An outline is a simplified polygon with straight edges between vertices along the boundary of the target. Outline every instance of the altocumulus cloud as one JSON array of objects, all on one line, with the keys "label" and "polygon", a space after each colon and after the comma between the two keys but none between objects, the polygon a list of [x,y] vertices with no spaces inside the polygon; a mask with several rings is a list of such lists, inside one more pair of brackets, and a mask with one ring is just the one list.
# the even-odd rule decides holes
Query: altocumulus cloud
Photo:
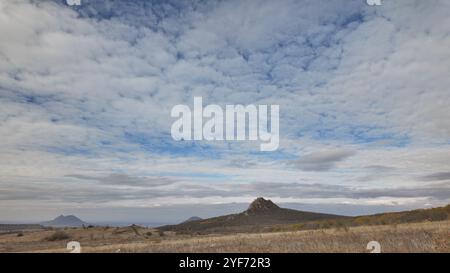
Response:
[{"label": "altocumulus cloud", "polygon": [[305,171],[327,171],[335,167],[336,163],[345,160],[345,159],[354,155],[356,151],[348,150],[332,150],[330,151],[321,151],[314,153],[305,155],[301,158],[297,160],[290,162],[295,166]]},{"label": "altocumulus cloud", "polygon": [[116,185],[133,186],[141,186],[152,187],[163,186],[171,184],[175,182],[174,180],[164,177],[132,177],[128,175],[124,174],[112,174],[105,176],[95,177],[91,176],[81,175],[72,174],[65,177],[78,178],[76,179],[96,181],[106,184]]},{"label": "altocumulus cloud", "polygon": [[[0,156],[0,216],[5,219],[50,214],[57,208],[69,210],[82,206],[85,210],[146,207],[177,205],[248,202],[257,194],[271,197],[280,202],[306,203],[323,207],[348,203],[364,206],[403,204],[401,208],[449,203],[447,188],[450,156],[449,76],[450,4],[444,0],[420,1],[385,1],[382,7],[369,7],[361,1],[179,1],[131,1],[84,0],[80,7],[69,7],[62,1],[31,1],[9,0],[0,2],[0,131],[1,137]],[[253,143],[199,142],[174,142],[170,136],[170,108],[176,104],[191,104],[193,96],[203,96],[205,104],[280,104],[280,149],[273,153],[259,153]],[[244,185],[241,191],[234,190],[235,185]]]}]

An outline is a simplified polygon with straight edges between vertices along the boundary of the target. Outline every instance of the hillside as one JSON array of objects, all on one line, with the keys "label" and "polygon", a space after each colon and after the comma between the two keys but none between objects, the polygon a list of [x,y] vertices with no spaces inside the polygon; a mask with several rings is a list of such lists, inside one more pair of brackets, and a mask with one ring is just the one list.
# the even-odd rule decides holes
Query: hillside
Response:
[{"label": "hillside", "polygon": [[352,222],[356,225],[366,225],[389,224],[395,224],[408,223],[428,221],[441,221],[450,219],[450,205],[446,205],[448,206],[426,209],[421,209],[409,211],[398,212],[377,214],[373,215],[363,216],[354,217]]},{"label": "hillside", "polygon": [[281,208],[271,201],[260,197],[251,203],[246,211],[237,214],[233,214],[211,218],[185,222],[175,225],[169,225],[158,228],[165,231],[189,232],[205,233],[219,231],[243,231],[244,229],[255,231],[255,227],[261,228],[274,225],[298,223],[328,219],[333,220],[348,218],[343,216],[310,212],[299,211],[285,208]]},{"label": "hillside", "polygon": [[352,217],[301,211],[283,208],[281,208],[269,200],[262,198],[258,198],[252,202],[247,210],[241,213],[228,215],[181,223],[177,225],[173,225],[163,226],[158,229],[165,231],[175,231],[181,233],[196,233],[203,234],[207,233],[256,232],[318,229],[327,228],[344,228],[367,225],[392,225],[408,223],[439,221],[450,220],[450,205],[444,207],[389,213]]},{"label": "hillside", "polygon": [[393,225],[413,223],[443,221],[450,220],[450,205],[449,206],[426,209],[422,209],[400,212],[384,213],[372,215],[358,216],[332,220],[332,219],[317,221],[311,221],[304,223],[298,223],[293,225],[289,225],[272,227],[272,230],[282,231],[283,230],[305,230],[329,228],[344,228],[360,226],[389,225]]}]

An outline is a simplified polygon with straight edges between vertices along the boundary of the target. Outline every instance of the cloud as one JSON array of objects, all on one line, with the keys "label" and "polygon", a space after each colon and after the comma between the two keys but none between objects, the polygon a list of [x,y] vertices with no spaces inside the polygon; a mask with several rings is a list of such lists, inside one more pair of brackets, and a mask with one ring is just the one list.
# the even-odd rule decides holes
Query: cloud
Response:
[{"label": "cloud", "polygon": [[[421,181],[445,181],[450,152],[449,85],[450,7],[446,0],[419,1],[386,1],[382,7],[369,7],[361,1],[206,1],[84,1],[80,7],[69,7],[62,1],[11,1],[0,1],[0,109],[0,200],[2,207],[26,211],[39,197],[47,211],[52,211],[44,202],[58,207],[91,206],[116,207],[228,202],[248,202],[256,195],[267,195],[276,190],[283,202],[293,201],[300,203],[313,196],[315,203],[355,202],[362,206],[372,206],[373,202],[424,203],[440,204],[447,193],[445,188],[421,188]],[[170,136],[170,108],[179,103],[191,105],[193,96],[203,96],[205,104],[280,104],[280,149],[273,153],[258,153],[256,144],[246,142],[174,142]]]},{"label": "cloud", "polygon": [[79,175],[74,174],[65,176],[68,177],[85,180],[97,181],[103,184],[115,185],[130,186],[139,186],[154,187],[170,185],[171,184],[176,182],[170,178],[162,177],[135,177],[124,174],[111,174],[106,176],[100,177],[96,177],[83,175]]},{"label": "cloud", "polygon": [[390,172],[395,170],[396,168],[390,166],[378,165],[369,165],[371,166],[366,166],[365,169],[375,172]]},{"label": "cloud", "polygon": [[262,182],[260,183],[248,184],[239,186],[243,193],[258,196],[258,194],[271,197],[292,198],[303,198],[307,199],[320,198],[326,199],[343,198],[355,199],[392,197],[407,198],[429,198],[448,201],[450,194],[450,184],[444,184],[422,187],[424,186],[410,187],[396,187],[382,188],[364,189],[346,186],[322,184],[283,183],[272,183]]},{"label": "cloud", "polygon": [[50,192],[45,184],[24,185],[19,188],[8,188],[0,189],[0,199],[4,201],[42,201],[67,204],[72,202],[77,204],[109,206],[115,204],[121,204],[125,206],[135,206],[152,207],[162,202],[166,205],[182,204],[188,200],[192,203],[199,203],[213,204],[218,202],[229,203],[233,200],[246,200],[250,201],[257,196],[262,196],[274,198],[281,202],[337,203],[359,202],[368,204],[377,200],[384,200],[404,202],[408,200],[425,200],[429,202],[435,202],[444,203],[449,201],[450,191],[450,184],[446,183],[426,186],[392,187],[385,188],[381,187],[366,189],[340,185],[293,183],[278,183],[268,182],[227,184],[208,185],[196,183],[179,182],[175,185],[169,184],[154,185],[150,187],[140,183],[95,184],[87,183],[67,183],[56,186]]},{"label": "cloud", "polygon": [[418,179],[422,181],[435,181],[450,180],[450,172],[436,172],[438,173],[434,173],[419,177]]},{"label": "cloud", "polygon": [[322,151],[309,154],[306,155],[297,160],[289,162],[298,168],[305,171],[327,171],[335,167],[337,163],[346,159],[356,154],[356,152],[351,150],[332,150],[328,151]]},{"label": "cloud", "polygon": [[360,198],[374,198],[386,196],[389,197],[410,198],[414,198],[425,197],[442,200],[447,203],[450,195],[450,184],[448,183],[437,184],[437,185],[411,187],[403,187],[380,189],[375,189],[359,190],[355,191],[355,197]]}]

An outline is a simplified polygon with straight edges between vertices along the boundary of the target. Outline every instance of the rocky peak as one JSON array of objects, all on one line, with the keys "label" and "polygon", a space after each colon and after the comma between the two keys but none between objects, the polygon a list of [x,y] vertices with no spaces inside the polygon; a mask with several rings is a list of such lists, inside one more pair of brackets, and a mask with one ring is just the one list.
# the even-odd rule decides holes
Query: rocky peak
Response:
[{"label": "rocky peak", "polygon": [[246,212],[250,214],[260,214],[269,212],[275,210],[279,209],[279,207],[270,200],[260,197],[256,199],[249,205],[249,206]]}]

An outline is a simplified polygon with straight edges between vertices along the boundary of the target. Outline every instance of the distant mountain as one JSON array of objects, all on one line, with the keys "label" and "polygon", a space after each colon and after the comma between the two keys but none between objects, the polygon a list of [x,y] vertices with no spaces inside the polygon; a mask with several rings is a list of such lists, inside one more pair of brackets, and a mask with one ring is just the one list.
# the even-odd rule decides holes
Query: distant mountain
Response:
[{"label": "distant mountain", "polygon": [[39,223],[44,226],[57,227],[80,227],[84,225],[88,225],[88,224],[77,217],[73,215],[63,216],[65,215],[61,215],[50,221]]},{"label": "distant mountain", "polygon": [[212,232],[216,231],[221,232],[226,230],[231,231],[250,229],[254,230],[256,227],[260,227],[283,224],[298,223],[310,221],[329,219],[336,219],[347,218],[343,216],[301,211],[283,208],[281,208],[269,200],[259,197],[251,203],[246,211],[240,213],[199,220],[193,221],[186,221],[177,225],[169,225],[158,228],[164,230],[168,230],[182,232]]},{"label": "distant mountain", "polygon": [[181,223],[186,223],[200,220],[204,220],[203,219],[197,216],[193,216],[191,217]]}]

